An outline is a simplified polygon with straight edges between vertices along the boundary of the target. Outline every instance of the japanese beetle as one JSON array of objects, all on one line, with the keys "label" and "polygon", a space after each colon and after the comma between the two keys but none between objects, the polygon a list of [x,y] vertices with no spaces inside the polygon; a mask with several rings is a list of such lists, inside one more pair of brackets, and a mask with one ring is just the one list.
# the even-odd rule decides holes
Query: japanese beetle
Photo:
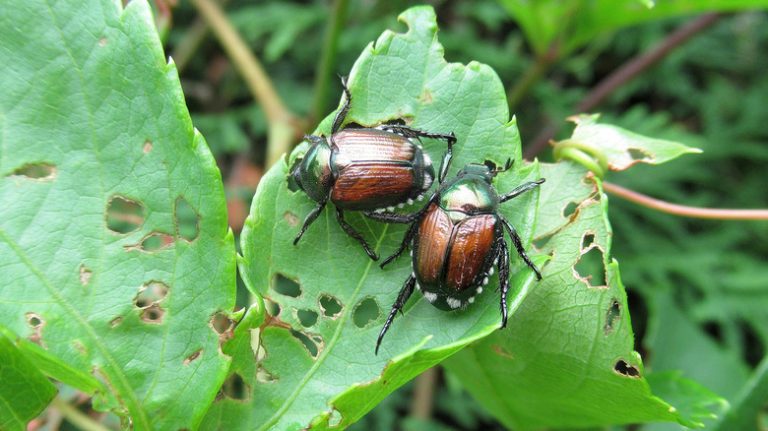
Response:
[{"label": "japanese beetle", "polygon": [[535,188],[544,182],[543,178],[522,184],[506,194],[499,196],[492,185],[492,180],[497,174],[510,168],[513,163],[509,159],[503,169],[498,169],[493,162],[487,161],[483,164],[468,164],[450,181],[442,183],[450,161],[448,157],[441,168],[439,187],[424,207],[414,214],[368,214],[371,218],[390,223],[411,223],[398,250],[381,264],[382,268],[400,255],[410,245],[413,272],[406,280],[377,339],[376,353],[397,312],[401,310],[416,287],[430,303],[442,310],[456,310],[474,302],[475,295],[480,294],[494,271],[494,265],[499,269],[501,321],[501,329],[507,325],[507,310],[506,299],[509,288],[509,248],[504,236],[504,228],[508,232],[519,256],[532,270],[540,281],[541,275],[534,263],[528,258],[517,231],[498,211],[498,205]]},{"label": "japanese beetle", "polygon": [[330,137],[310,135],[304,138],[311,144],[305,155],[294,160],[287,182],[291,191],[303,190],[318,205],[306,216],[302,227],[292,243],[296,245],[310,225],[315,221],[329,200],[335,205],[337,220],[344,231],[360,243],[370,258],[378,260],[377,256],[360,233],[344,220],[344,211],[381,211],[413,203],[414,199],[421,200],[434,181],[434,169],[430,158],[420,145],[420,138],[445,139],[450,148],[456,140],[454,134],[431,133],[411,128],[403,124],[388,123],[372,128],[341,127],[350,108],[351,96],[344,78],[342,80],[345,102],[333,120]]}]

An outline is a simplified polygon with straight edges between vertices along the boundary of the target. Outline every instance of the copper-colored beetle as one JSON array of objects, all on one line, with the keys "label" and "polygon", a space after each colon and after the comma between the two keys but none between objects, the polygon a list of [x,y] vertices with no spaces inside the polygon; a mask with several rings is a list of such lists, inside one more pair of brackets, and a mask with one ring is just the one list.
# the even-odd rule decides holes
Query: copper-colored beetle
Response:
[{"label": "copper-colored beetle", "polygon": [[505,227],[519,255],[535,273],[538,280],[542,279],[540,272],[526,254],[520,238],[513,226],[498,212],[498,205],[537,187],[544,182],[544,178],[522,184],[506,194],[499,196],[491,183],[495,176],[511,167],[511,160],[500,170],[493,162],[487,161],[483,164],[468,164],[450,181],[442,183],[450,161],[450,153],[440,171],[440,186],[421,211],[413,214],[369,214],[371,218],[390,223],[407,223],[411,224],[398,250],[381,264],[382,268],[397,257],[410,245],[413,271],[406,280],[377,339],[376,353],[397,312],[401,310],[415,289],[419,289],[427,300],[439,309],[454,310],[474,302],[475,295],[480,294],[494,271],[494,265],[499,269],[501,321],[501,328],[505,327],[507,322],[506,296],[509,289],[509,249],[503,234]]},{"label": "copper-colored beetle", "polygon": [[445,139],[450,147],[457,141],[453,134],[431,133],[411,128],[402,124],[385,124],[372,128],[341,128],[349,109],[351,98],[346,82],[342,79],[345,101],[333,122],[331,134],[328,138],[312,135],[305,137],[311,145],[305,155],[294,160],[288,180],[291,191],[301,190],[319,204],[307,216],[301,229],[293,241],[296,245],[309,226],[316,220],[329,200],[335,205],[337,220],[344,231],[360,243],[368,255],[374,260],[379,259],[360,233],[344,220],[344,210],[357,211],[390,210],[422,199],[434,181],[434,171],[431,160],[420,144],[420,138]]}]

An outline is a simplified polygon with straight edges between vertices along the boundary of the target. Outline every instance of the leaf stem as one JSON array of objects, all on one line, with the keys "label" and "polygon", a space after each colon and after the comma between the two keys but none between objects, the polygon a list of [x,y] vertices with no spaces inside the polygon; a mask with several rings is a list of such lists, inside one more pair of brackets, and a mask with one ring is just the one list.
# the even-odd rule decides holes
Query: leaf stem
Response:
[{"label": "leaf stem", "polygon": [[431,417],[434,399],[434,392],[438,375],[436,367],[431,367],[420,374],[416,379],[411,410],[411,415],[417,419],[427,420]]},{"label": "leaf stem", "polygon": [[522,76],[509,91],[508,101],[509,111],[513,112],[529,91],[532,86],[546,73],[558,57],[558,43],[553,43],[545,54],[538,56],[532,64],[528,68]]},{"label": "leaf stem", "polygon": [[338,41],[340,32],[346,20],[346,16],[348,7],[348,0],[334,0],[332,8],[332,14],[327,26],[323,45],[320,60],[317,67],[315,78],[314,100],[310,120],[311,122],[310,127],[314,127],[321,118],[326,109],[332,71],[335,63],[338,50]]},{"label": "leaf stem", "polygon": [[[713,25],[723,15],[715,13],[708,13],[701,16],[689,22],[676,30],[659,43],[650,49],[631,59],[605,78],[587,94],[575,108],[576,113],[588,112],[594,109],[616,90],[659,62],[675,49],[682,45],[694,36]],[[547,144],[559,130],[562,125],[561,121],[556,124],[550,122],[538,135],[530,146],[525,151],[525,158],[533,158],[546,148]]]},{"label": "leaf stem", "polygon": [[752,376],[744,386],[733,404],[733,407],[727,411],[720,421],[713,429],[716,430],[724,430],[741,429],[757,422],[757,418],[760,410],[764,408],[765,401],[768,396],[768,356],[765,356],[754,372]]},{"label": "leaf stem", "polygon": [[212,0],[191,0],[194,5],[211,28],[239,72],[251,92],[263,109],[269,123],[267,159],[268,166],[276,162],[281,154],[290,150],[293,137],[301,133],[298,126],[298,121],[293,113],[288,110],[276,91],[271,81],[258,60],[253,54],[217,4]]},{"label": "leaf stem", "polygon": [[77,428],[86,431],[110,431],[110,429],[97,422],[92,418],[82,412],[59,397],[55,397],[52,402],[51,405],[57,409],[63,416],[69,422]]},{"label": "leaf stem", "polygon": [[603,188],[607,192],[622,198],[646,207],[670,214],[686,217],[706,219],[731,220],[768,220],[768,209],[722,209],[695,207],[675,204],[653,198],[648,196],[608,182],[603,182]]}]

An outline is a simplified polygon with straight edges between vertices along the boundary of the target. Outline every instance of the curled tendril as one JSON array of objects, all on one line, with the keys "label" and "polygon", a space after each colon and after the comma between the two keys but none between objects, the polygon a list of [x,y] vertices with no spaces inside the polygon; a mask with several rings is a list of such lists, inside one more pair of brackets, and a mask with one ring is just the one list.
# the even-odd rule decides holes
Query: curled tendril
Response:
[{"label": "curled tendril", "polygon": [[577,162],[589,170],[597,177],[602,179],[609,168],[607,160],[604,154],[589,146],[579,142],[568,139],[556,142],[552,142],[554,149],[554,156],[556,160],[567,159]]}]

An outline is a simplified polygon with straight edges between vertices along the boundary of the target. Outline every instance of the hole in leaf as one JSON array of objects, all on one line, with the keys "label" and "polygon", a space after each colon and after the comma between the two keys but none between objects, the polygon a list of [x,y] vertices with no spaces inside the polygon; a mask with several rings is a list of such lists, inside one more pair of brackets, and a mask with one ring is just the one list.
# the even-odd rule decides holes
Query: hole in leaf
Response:
[{"label": "hole in leaf", "polygon": [[570,201],[563,209],[563,217],[566,218],[570,218],[574,215],[579,204],[578,202]]},{"label": "hole in leaf", "polygon": [[317,358],[318,353],[319,355],[319,350],[318,346],[313,339],[306,335],[305,333],[291,329],[290,333],[302,343],[307,349],[310,354],[313,358]]},{"label": "hole in leaf", "polygon": [[754,367],[758,365],[764,356],[764,351],[762,347],[762,342],[759,334],[752,325],[743,319],[740,319],[736,322],[743,338],[743,342],[744,356],[748,364]]},{"label": "hole in leaf", "polygon": [[380,308],[374,299],[369,297],[362,300],[355,308],[353,312],[353,322],[357,327],[362,328],[366,326],[370,323],[378,319],[380,315]]},{"label": "hole in leaf", "polygon": [[175,204],[175,222],[178,236],[190,242],[194,241],[197,237],[199,233],[199,215],[183,197],[177,197]]},{"label": "hole in leaf", "polygon": [[319,299],[320,308],[323,312],[324,316],[332,318],[336,318],[340,313],[342,309],[342,305],[340,301],[334,297],[327,294],[323,294]]},{"label": "hole in leaf", "polygon": [[164,316],[165,311],[157,304],[153,304],[141,310],[141,320],[147,323],[156,324],[161,324]]},{"label": "hole in leaf", "polygon": [[92,271],[83,265],[81,265],[79,269],[79,277],[80,281],[83,286],[87,286],[92,276]]},{"label": "hole in leaf", "polygon": [[294,213],[290,211],[286,211],[284,214],[284,218],[289,226],[294,227],[298,226],[299,222],[299,220],[298,216]]},{"label": "hole in leaf", "polygon": [[276,274],[275,278],[274,276],[273,289],[278,293],[295,298],[301,295],[301,287],[297,282],[286,277],[281,274]]},{"label": "hole in leaf", "polygon": [[613,299],[609,308],[606,314],[606,319],[604,329],[605,334],[608,334],[613,331],[615,322],[620,318],[620,303],[615,299]]},{"label": "hole in leaf", "polygon": [[306,327],[310,327],[314,325],[318,318],[318,313],[312,310],[308,310],[304,309],[305,310],[297,310],[297,316],[302,326]]},{"label": "hole in leaf", "polygon": [[188,357],[184,359],[183,364],[183,365],[187,365],[201,356],[202,350],[203,349],[198,349],[198,350],[189,355]]},{"label": "hole in leaf", "polygon": [[263,366],[259,365],[256,372],[256,380],[261,383],[273,383],[279,379],[271,373],[266,370]]},{"label": "hole in leaf", "polygon": [[585,233],[582,239],[582,243],[581,246],[582,250],[586,250],[588,248],[593,244],[595,239],[595,235],[592,233],[589,232]]},{"label": "hole in leaf", "polygon": [[643,160],[649,157],[649,154],[644,151],[640,149],[634,148],[629,148],[628,150],[629,156],[630,156],[632,160],[637,161]]},{"label": "hole in leaf", "polygon": [[574,267],[576,277],[582,280],[588,285],[592,287],[605,287],[605,271],[602,252],[598,247],[594,247],[580,256]]},{"label": "hole in leaf", "polygon": [[265,307],[267,312],[270,316],[275,317],[279,316],[281,309],[278,303],[266,297],[264,297]]},{"label": "hole in leaf", "polygon": [[44,322],[42,318],[41,318],[39,314],[31,312],[27,312],[25,316],[26,316],[28,325],[33,329],[37,329],[41,328],[44,324]]},{"label": "hole in leaf", "polygon": [[123,246],[127,251],[138,250],[144,252],[154,252],[166,249],[173,245],[175,238],[168,234],[160,232],[152,232],[145,236],[139,244],[129,245]]},{"label": "hole in leaf", "polygon": [[151,140],[149,140],[149,139],[145,141],[143,146],[142,149],[145,154],[149,153],[152,149],[153,148],[153,144]]},{"label": "hole in leaf", "polygon": [[241,376],[237,373],[234,373],[227,378],[222,387],[222,390],[225,396],[229,398],[242,401],[248,399],[250,395],[250,389]]},{"label": "hole in leaf", "polygon": [[640,374],[639,370],[635,366],[629,365],[625,360],[618,360],[614,366],[614,370],[618,373],[624,376],[635,378],[639,378]]},{"label": "hole in leaf", "polygon": [[212,317],[210,321],[211,326],[215,332],[221,335],[226,333],[232,331],[234,326],[234,322],[223,312],[216,312]]},{"label": "hole in leaf", "polygon": [[328,423],[330,427],[336,427],[342,423],[343,417],[341,413],[335,408],[333,408],[330,413],[328,421]]},{"label": "hole in leaf", "polygon": [[715,342],[719,344],[723,348],[727,348],[724,337],[722,324],[720,322],[713,320],[708,320],[702,324],[704,331],[712,337]]},{"label": "hole in leaf", "polygon": [[109,324],[111,328],[114,328],[121,324],[123,320],[123,317],[119,316],[117,316],[110,321]]},{"label": "hole in leaf", "polygon": [[538,250],[543,250],[549,242],[554,235],[554,233],[551,233],[534,239],[533,242],[533,246]]},{"label": "hole in leaf", "polygon": [[169,287],[165,284],[158,281],[150,281],[139,288],[139,291],[134,300],[135,305],[140,308],[145,308],[151,305],[158,303],[164,299],[169,291]]},{"label": "hole in leaf", "polygon": [[52,164],[44,162],[38,162],[36,163],[29,163],[22,166],[13,171],[10,175],[21,176],[31,179],[42,180],[51,180],[55,178],[56,174],[56,166]]},{"label": "hole in leaf", "polygon": [[260,328],[257,328],[250,330],[250,344],[251,348],[254,353],[254,356],[257,362],[263,361],[267,356],[267,352],[265,348],[261,343],[260,338]]},{"label": "hole in leaf", "polygon": [[108,229],[121,234],[128,233],[136,230],[144,224],[144,206],[138,202],[118,195],[116,195],[109,200],[106,211],[106,219]]}]

